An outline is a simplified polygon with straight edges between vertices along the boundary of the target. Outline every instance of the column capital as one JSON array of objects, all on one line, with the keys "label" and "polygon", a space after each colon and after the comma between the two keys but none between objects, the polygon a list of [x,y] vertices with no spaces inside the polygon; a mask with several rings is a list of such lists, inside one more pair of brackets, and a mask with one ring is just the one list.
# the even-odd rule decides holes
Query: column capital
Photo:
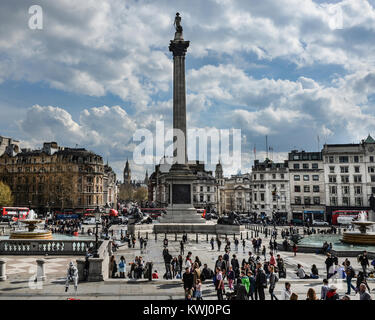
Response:
[{"label": "column capital", "polygon": [[173,52],[173,56],[185,56],[187,49],[189,46],[190,41],[176,40],[171,40],[170,43],[169,47],[169,51]]}]

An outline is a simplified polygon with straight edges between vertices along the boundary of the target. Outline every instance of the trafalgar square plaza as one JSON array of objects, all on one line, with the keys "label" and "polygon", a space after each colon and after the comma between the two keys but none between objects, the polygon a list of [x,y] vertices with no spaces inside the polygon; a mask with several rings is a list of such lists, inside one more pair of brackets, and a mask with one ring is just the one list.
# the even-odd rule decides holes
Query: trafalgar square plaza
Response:
[{"label": "trafalgar square plaza", "polygon": [[[202,3],[202,12],[213,15],[203,19],[200,10],[186,7],[186,3],[157,6],[130,1],[127,7],[109,0],[101,7],[78,5],[74,9],[62,0],[60,9],[71,13],[71,22],[54,11],[59,8],[51,4],[17,7],[16,12],[25,11],[28,45],[39,44],[33,50],[17,46],[17,34],[9,31],[13,41],[0,43],[0,93],[7,98],[0,99],[0,112],[5,120],[0,122],[0,300],[147,300],[142,315],[167,315],[173,318],[183,314],[229,315],[231,302],[272,303],[287,300],[373,300],[375,296],[375,141],[371,135],[374,130],[375,66],[373,60],[358,55],[369,39],[362,37],[360,21],[351,46],[343,48],[341,56],[333,58],[326,44],[354,27],[348,12],[360,16],[361,5],[355,6],[351,1],[309,5],[316,15],[307,15],[312,27],[326,19],[328,33],[319,36],[308,30],[283,0],[283,6],[261,5],[254,1],[212,4],[213,12]],[[214,309],[188,309],[161,307],[157,301],[184,301],[217,302]],[[31,55],[44,56],[38,63],[46,63],[42,68],[16,75],[21,60],[32,63]],[[375,7],[369,0],[361,4],[373,13],[367,19],[374,25]],[[24,103],[24,95],[30,105],[24,110],[11,106]],[[80,21],[89,12],[92,25]],[[130,41],[118,44],[124,32]],[[269,36],[263,43],[256,33]],[[57,29],[62,20],[66,29]],[[104,106],[88,108],[90,103]]]}]

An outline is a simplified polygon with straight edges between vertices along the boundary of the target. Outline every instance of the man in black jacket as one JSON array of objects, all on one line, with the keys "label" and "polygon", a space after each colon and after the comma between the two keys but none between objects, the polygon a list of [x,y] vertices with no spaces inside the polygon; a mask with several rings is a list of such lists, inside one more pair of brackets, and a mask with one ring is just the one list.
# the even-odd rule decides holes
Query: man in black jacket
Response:
[{"label": "man in black jacket", "polygon": [[258,294],[259,296],[259,300],[265,300],[265,295],[264,290],[267,286],[267,279],[265,274],[262,268],[262,264],[261,263],[257,263],[256,268],[255,289],[255,300],[258,300]]},{"label": "man in black jacket", "polygon": [[201,276],[201,280],[204,281],[208,279],[212,279],[213,277],[213,271],[209,268],[208,268],[207,264],[204,264],[204,268],[202,269]]},{"label": "man in black jacket", "polygon": [[361,264],[363,271],[364,277],[368,276],[367,275],[366,270],[369,265],[369,261],[367,255],[367,251],[364,251],[363,254],[360,255],[358,259],[360,264]]},{"label": "man in black jacket", "polygon": [[236,259],[236,255],[234,254],[232,259],[231,260],[231,265],[235,274],[235,278],[238,278],[240,274],[240,267],[237,257]]},{"label": "man in black jacket", "polygon": [[327,279],[329,279],[332,275],[329,274],[329,270],[330,268],[333,264],[334,263],[334,259],[332,257],[330,253],[327,253],[327,257],[325,261],[327,274]]},{"label": "man in black jacket", "polygon": [[182,279],[184,287],[185,295],[185,299],[187,299],[188,295],[192,296],[193,281],[194,277],[189,268],[185,268],[185,272]]},{"label": "man in black jacket", "polygon": [[221,269],[219,270],[226,269],[226,263],[223,259],[222,255],[221,254],[218,258],[218,260],[216,260],[214,268],[215,271],[216,269],[217,268]]},{"label": "man in black jacket", "polygon": [[167,280],[170,275],[171,277],[171,261],[173,257],[170,254],[168,250],[169,249],[165,249],[165,251],[163,255],[166,269],[166,274]]}]

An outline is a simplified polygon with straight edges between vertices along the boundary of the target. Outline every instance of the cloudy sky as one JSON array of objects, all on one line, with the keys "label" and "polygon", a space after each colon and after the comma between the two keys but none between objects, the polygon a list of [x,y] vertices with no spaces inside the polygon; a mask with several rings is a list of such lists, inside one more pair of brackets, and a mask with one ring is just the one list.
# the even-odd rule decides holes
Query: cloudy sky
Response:
[{"label": "cloudy sky", "polygon": [[[375,134],[375,0],[314,1],[310,0],[205,0],[147,0],[92,0],[78,1],[72,0],[38,1],[43,10],[43,30],[29,29],[29,7],[36,2],[24,0],[0,0],[0,134],[19,139],[24,147],[40,147],[43,141],[57,141],[60,145],[73,147],[77,144],[102,155],[120,176],[127,157],[131,159],[135,143],[131,140],[135,130],[145,128],[155,131],[155,120],[164,120],[166,127],[172,126],[172,57],[168,49],[169,41],[174,35],[173,19],[177,10],[181,14],[185,40],[190,40],[186,63],[188,128],[242,129],[242,172],[248,172],[254,159],[253,149],[256,144],[257,159],[265,159],[265,135],[273,148],[273,160],[283,160],[290,149],[318,150],[318,134],[321,148],[323,143],[346,143],[357,142],[369,133]],[[133,165],[134,175],[139,178],[144,176],[145,167]],[[236,173],[239,168],[227,167],[224,174]]]}]

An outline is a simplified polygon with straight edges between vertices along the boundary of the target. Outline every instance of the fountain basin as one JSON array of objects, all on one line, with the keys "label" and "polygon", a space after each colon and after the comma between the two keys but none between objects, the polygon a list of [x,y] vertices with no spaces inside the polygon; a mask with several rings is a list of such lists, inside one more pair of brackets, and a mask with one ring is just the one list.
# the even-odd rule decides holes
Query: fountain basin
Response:
[{"label": "fountain basin", "polygon": [[343,232],[343,236],[341,240],[344,243],[352,244],[371,245],[375,245],[375,233],[371,232],[367,232],[365,233],[353,231]]},{"label": "fountain basin", "polygon": [[37,219],[27,219],[20,222],[27,225],[28,230],[19,230],[11,232],[9,240],[10,239],[23,239],[32,240],[30,239],[40,240],[44,239],[45,240],[52,240],[52,232],[48,230],[41,230],[37,229],[37,224],[39,224],[43,222],[43,220]]}]

